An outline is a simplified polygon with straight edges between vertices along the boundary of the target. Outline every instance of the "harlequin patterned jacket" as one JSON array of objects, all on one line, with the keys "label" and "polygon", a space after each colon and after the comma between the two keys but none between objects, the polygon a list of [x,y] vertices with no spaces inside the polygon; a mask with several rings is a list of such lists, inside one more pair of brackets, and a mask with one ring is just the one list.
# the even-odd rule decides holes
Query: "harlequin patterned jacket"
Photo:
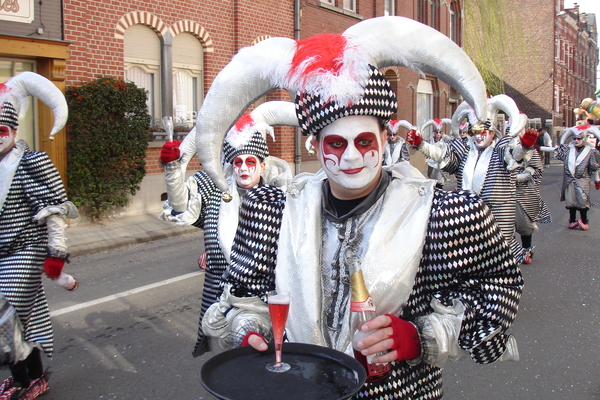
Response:
[{"label": "harlequin patterned jacket", "polygon": [[[267,273],[265,257],[253,261],[246,256],[253,251],[233,251],[227,284],[233,287],[260,287],[271,287],[276,280],[277,289],[291,292],[291,303],[286,333],[289,341],[323,345],[352,355],[351,340],[356,328],[349,311],[350,286],[349,276],[358,269],[362,269],[367,287],[380,314],[391,313],[416,324],[421,339],[422,353],[418,359],[393,363],[393,374],[384,382],[365,385],[354,398],[361,399],[442,399],[441,368],[447,360],[467,356],[479,363],[490,363],[500,359],[517,359],[516,342],[507,332],[517,312],[523,281],[509,247],[487,206],[471,191],[447,192],[434,189],[434,182],[418,176],[406,162],[386,169],[377,189],[349,214],[337,216],[327,201],[328,186],[324,174],[305,175],[296,179],[288,188],[285,202],[281,202],[282,217],[277,218],[281,210],[273,210],[277,203],[268,201],[263,217],[254,214],[247,221],[243,216],[247,205],[243,205],[234,248],[260,226],[261,244],[254,241],[249,246],[274,246],[277,255],[276,266]],[[228,287],[220,302],[207,311],[207,318],[216,309],[226,307],[230,291]],[[270,189],[261,187],[249,191],[247,198],[277,198],[254,193]],[[256,212],[261,205],[249,205]],[[267,239],[269,231],[274,240]]]},{"label": "harlequin patterned jacket", "polygon": [[53,206],[61,206],[67,202],[65,191],[59,173],[46,153],[30,150],[24,141],[18,141],[15,147],[2,159],[2,184],[0,185],[2,204],[0,208],[0,289],[6,298],[15,308],[23,326],[25,340],[39,344],[47,355],[51,357],[53,350],[53,335],[48,306],[42,282],[43,262],[49,255],[66,257],[48,246],[48,229],[46,225],[38,223],[34,218],[39,212]]},{"label": "harlequin patterned jacket", "polygon": [[[519,264],[527,252],[515,238],[516,188],[516,168],[510,169],[507,159],[511,159],[510,137],[502,137],[480,153],[470,139],[466,146],[461,140],[453,140],[448,143],[447,149],[438,160],[441,164],[441,169],[451,174],[455,174],[457,178],[458,189],[473,189],[491,210],[499,226],[505,237],[509,242],[514,256]],[[475,168],[471,178],[472,186],[465,186],[465,175],[468,168]],[[423,145],[419,148],[427,157],[435,158],[428,149],[433,148],[423,141]],[[486,160],[489,164],[483,165],[482,160]]]},{"label": "harlequin patterned jacket", "polygon": [[[186,180],[181,161],[173,161],[165,165],[165,178],[169,200],[163,206],[164,210],[158,218],[181,225],[192,225],[204,230],[204,241],[206,256],[206,267],[198,334],[198,338],[193,352],[193,356],[200,356],[209,350],[209,345],[202,331],[201,322],[206,309],[217,301],[223,290],[223,284],[221,278],[229,262],[231,248],[238,223],[238,218],[240,203],[245,191],[238,188],[229,168],[228,173],[229,192],[233,199],[229,202],[223,202],[222,193],[204,171],[199,171]],[[291,176],[287,162],[275,157],[267,157],[264,161],[268,164],[262,174],[264,182],[288,183]],[[173,212],[175,209],[182,212]]]}]

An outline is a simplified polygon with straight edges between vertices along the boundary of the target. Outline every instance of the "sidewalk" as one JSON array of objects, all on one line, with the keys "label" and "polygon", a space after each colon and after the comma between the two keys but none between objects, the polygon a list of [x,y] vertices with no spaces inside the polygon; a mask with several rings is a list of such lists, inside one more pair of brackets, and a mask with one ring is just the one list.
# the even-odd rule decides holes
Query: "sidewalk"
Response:
[{"label": "sidewalk", "polygon": [[152,213],[108,219],[95,223],[80,224],[68,227],[66,231],[68,250],[71,256],[85,255],[132,244],[145,242],[180,235],[192,233],[202,233],[199,229],[193,226],[180,227],[174,224],[159,220],[156,213]]}]

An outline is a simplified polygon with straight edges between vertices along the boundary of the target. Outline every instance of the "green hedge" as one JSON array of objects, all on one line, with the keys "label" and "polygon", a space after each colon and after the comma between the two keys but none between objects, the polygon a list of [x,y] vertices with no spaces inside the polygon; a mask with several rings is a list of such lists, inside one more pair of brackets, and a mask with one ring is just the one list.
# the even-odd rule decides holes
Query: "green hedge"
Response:
[{"label": "green hedge", "polygon": [[148,144],[148,129],[151,117],[148,113],[146,91],[133,83],[108,77],[101,77],[96,80],[68,87],[66,93],[69,109],[68,132],[68,164],[69,198],[78,206],[88,206],[93,219],[102,219],[111,207],[122,207],[128,204],[129,196],[136,193],[145,174],[145,157]]}]

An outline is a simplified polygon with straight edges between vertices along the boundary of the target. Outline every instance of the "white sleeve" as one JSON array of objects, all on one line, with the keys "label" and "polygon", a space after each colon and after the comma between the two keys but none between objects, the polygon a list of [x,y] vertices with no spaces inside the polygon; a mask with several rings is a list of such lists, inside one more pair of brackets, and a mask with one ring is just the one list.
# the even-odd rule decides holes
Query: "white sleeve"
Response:
[{"label": "white sleeve", "polygon": [[185,180],[185,172],[180,167],[179,161],[173,161],[165,164],[165,181],[168,199],[169,204],[176,213],[184,212],[187,208],[189,195],[187,186]]}]

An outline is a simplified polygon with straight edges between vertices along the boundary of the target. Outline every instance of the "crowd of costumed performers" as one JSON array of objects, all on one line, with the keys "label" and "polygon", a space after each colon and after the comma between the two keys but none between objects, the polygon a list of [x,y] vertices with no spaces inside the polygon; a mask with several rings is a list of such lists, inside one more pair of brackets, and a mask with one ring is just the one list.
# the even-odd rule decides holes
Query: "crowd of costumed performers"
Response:
[{"label": "crowd of costumed performers", "polygon": [[[325,33],[300,40],[282,37],[270,38],[240,50],[214,79],[198,113],[196,127],[181,141],[169,139],[160,150],[168,198],[158,218],[180,226],[192,225],[204,230],[204,252],[198,260],[205,270],[195,357],[246,345],[263,352],[272,338],[266,295],[274,290],[289,292],[291,299],[286,335],[288,341],[324,346],[380,364],[378,375],[370,375],[353,399],[442,399],[442,373],[445,363],[467,357],[480,364],[519,360],[517,340],[509,331],[517,313],[523,282],[519,264],[533,263],[533,232],[552,219],[540,191],[546,152],[565,164],[560,196],[569,212],[569,229],[588,230],[591,184],[600,189],[597,146],[600,141],[600,106],[586,98],[576,112],[586,119],[567,129],[556,147],[528,126],[528,119],[508,95],[488,96],[480,72],[462,49],[439,31],[410,19],[393,16],[364,20],[337,34]],[[12,375],[0,384],[0,400],[33,399],[50,389],[41,358],[53,353],[53,332],[41,277],[45,275],[68,290],[76,290],[78,281],[62,269],[69,260],[65,231],[67,218],[77,218],[78,210],[67,198],[59,173],[45,152],[31,150],[23,140],[17,140],[19,116],[25,112],[29,94],[40,99],[54,111],[53,136],[65,126],[68,112],[64,95],[51,82],[37,74],[24,71],[0,86],[0,297],[5,349],[1,365],[9,367]],[[398,113],[398,99],[380,67],[406,67],[441,78],[464,98],[450,118],[432,119],[418,126],[393,118]],[[321,168],[315,173],[292,174],[287,161],[269,155],[268,137],[275,141],[274,126],[294,126],[305,138],[308,152],[315,155]],[[380,314],[365,322],[352,311],[357,299],[366,293]],[[251,109],[255,100],[278,88],[292,93],[293,101],[269,101]],[[416,151],[427,158],[427,177],[409,162]],[[187,178],[188,164],[197,155],[203,168]],[[455,190],[443,190],[451,175],[457,177]],[[500,129],[502,112],[510,123]]]}]

